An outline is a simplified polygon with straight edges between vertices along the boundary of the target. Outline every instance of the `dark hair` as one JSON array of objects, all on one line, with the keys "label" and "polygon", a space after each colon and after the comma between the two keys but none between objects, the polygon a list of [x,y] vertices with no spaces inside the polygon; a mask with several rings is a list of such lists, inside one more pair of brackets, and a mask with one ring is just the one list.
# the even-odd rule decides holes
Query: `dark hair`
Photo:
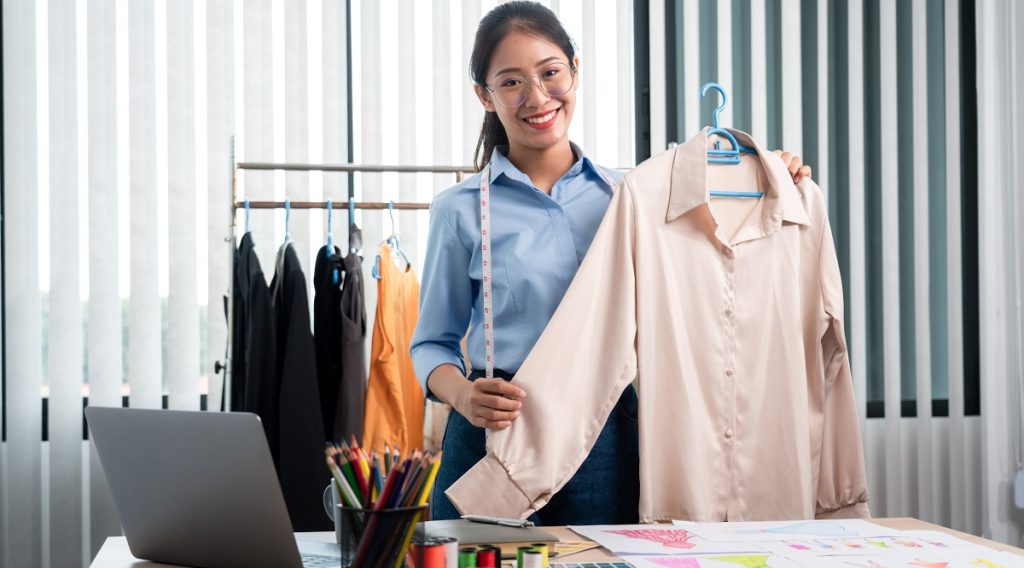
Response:
[{"label": "dark hair", "polygon": [[[486,78],[493,53],[501,41],[511,32],[520,31],[547,39],[562,49],[571,64],[575,56],[575,45],[553,11],[534,1],[508,1],[494,8],[483,17],[478,28],[470,61],[470,70],[472,81],[486,89]],[[485,112],[481,134],[476,147],[474,162],[479,172],[489,161],[494,148],[499,145],[508,144],[508,136],[496,113],[492,112]]]}]

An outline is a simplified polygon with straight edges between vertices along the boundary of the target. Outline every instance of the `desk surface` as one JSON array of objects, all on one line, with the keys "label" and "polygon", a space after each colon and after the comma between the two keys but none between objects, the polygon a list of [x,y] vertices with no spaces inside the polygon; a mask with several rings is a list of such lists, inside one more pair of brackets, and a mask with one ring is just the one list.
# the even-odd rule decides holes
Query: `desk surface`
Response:
[{"label": "desk surface", "polygon": [[[108,537],[90,568],[153,568],[166,567],[170,565],[139,560],[132,556],[124,537]],[[937,530],[979,544],[995,549],[1009,552],[1024,556],[1024,550],[911,518],[896,518],[884,519],[878,518],[871,521],[881,525],[902,530]],[[567,562],[595,562],[613,560],[617,558],[603,549],[595,549],[560,558]],[[334,539],[334,532],[318,532],[314,533],[296,533],[297,539],[330,542]],[[548,531],[554,534],[563,540],[586,540],[565,527],[543,527]]]}]

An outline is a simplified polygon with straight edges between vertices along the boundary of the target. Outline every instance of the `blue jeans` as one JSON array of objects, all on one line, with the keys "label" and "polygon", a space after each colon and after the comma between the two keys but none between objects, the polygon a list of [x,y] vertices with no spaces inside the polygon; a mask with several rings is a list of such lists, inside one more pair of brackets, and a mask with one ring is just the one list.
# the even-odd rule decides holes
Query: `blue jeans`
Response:
[{"label": "blue jeans", "polygon": [[[623,393],[608,419],[592,450],[572,479],[539,511],[529,518],[538,524],[549,525],[588,524],[626,524],[638,522],[638,508],[639,498],[637,396],[631,384]],[[459,412],[451,411],[442,443],[443,455],[431,501],[431,519],[458,519],[460,514],[443,492],[486,455],[484,429],[473,426]],[[496,370],[494,376],[509,380],[511,375]],[[474,380],[481,375],[475,373],[469,379]]]}]

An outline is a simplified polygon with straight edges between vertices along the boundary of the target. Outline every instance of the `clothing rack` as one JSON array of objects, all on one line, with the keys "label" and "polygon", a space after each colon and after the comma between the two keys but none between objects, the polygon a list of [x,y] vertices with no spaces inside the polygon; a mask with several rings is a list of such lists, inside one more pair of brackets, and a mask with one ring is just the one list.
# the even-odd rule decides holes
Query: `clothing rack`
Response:
[{"label": "clothing rack", "polygon": [[[294,209],[328,209],[328,202],[296,201],[251,201],[247,204],[243,200],[234,204],[235,209],[242,208],[247,206],[251,209],[283,209],[287,207]],[[389,209],[402,210],[429,210],[429,203],[419,202],[355,202],[353,206],[357,209],[374,210],[385,210]],[[348,208],[347,202],[340,202],[333,205],[335,209],[344,210]]]},{"label": "clothing rack", "polygon": [[[246,208],[246,202],[237,200],[237,172],[241,170],[264,171],[309,171],[355,173],[425,173],[454,175],[456,183],[461,182],[466,174],[476,173],[476,169],[470,166],[451,166],[447,165],[433,166],[393,165],[275,163],[269,162],[237,162],[235,154],[235,142],[232,136],[230,153],[231,163],[230,228],[226,239],[230,263],[227,314],[227,344],[224,363],[215,363],[215,372],[223,371],[223,404],[226,411],[231,411],[231,386],[233,337],[235,252],[237,233],[236,211]],[[248,209],[328,209],[328,202],[304,201],[248,201]],[[354,202],[355,209],[374,210],[429,210],[429,203],[419,202]],[[343,200],[337,209],[347,209],[349,204]],[[349,198],[353,197],[351,182],[349,188]]]}]

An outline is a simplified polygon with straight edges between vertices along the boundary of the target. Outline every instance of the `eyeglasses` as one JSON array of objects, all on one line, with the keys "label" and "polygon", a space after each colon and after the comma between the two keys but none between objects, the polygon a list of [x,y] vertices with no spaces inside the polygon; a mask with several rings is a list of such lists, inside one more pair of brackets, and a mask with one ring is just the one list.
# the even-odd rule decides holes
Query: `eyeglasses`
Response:
[{"label": "eyeglasses", "polygon": [[503,106],[510,108],[516,108],[524,104],[528,97],[530,86],[530,77],[537,77],[536,83],[542,92],[551,97],[559,97],[571,92],[575,86],[577,70],[573,67],[562,62],[553,62],[545,67],[537,76],[525,76],[514,74],[502,75],[496,85],[485,87],[493,95],[493,99]]}]

